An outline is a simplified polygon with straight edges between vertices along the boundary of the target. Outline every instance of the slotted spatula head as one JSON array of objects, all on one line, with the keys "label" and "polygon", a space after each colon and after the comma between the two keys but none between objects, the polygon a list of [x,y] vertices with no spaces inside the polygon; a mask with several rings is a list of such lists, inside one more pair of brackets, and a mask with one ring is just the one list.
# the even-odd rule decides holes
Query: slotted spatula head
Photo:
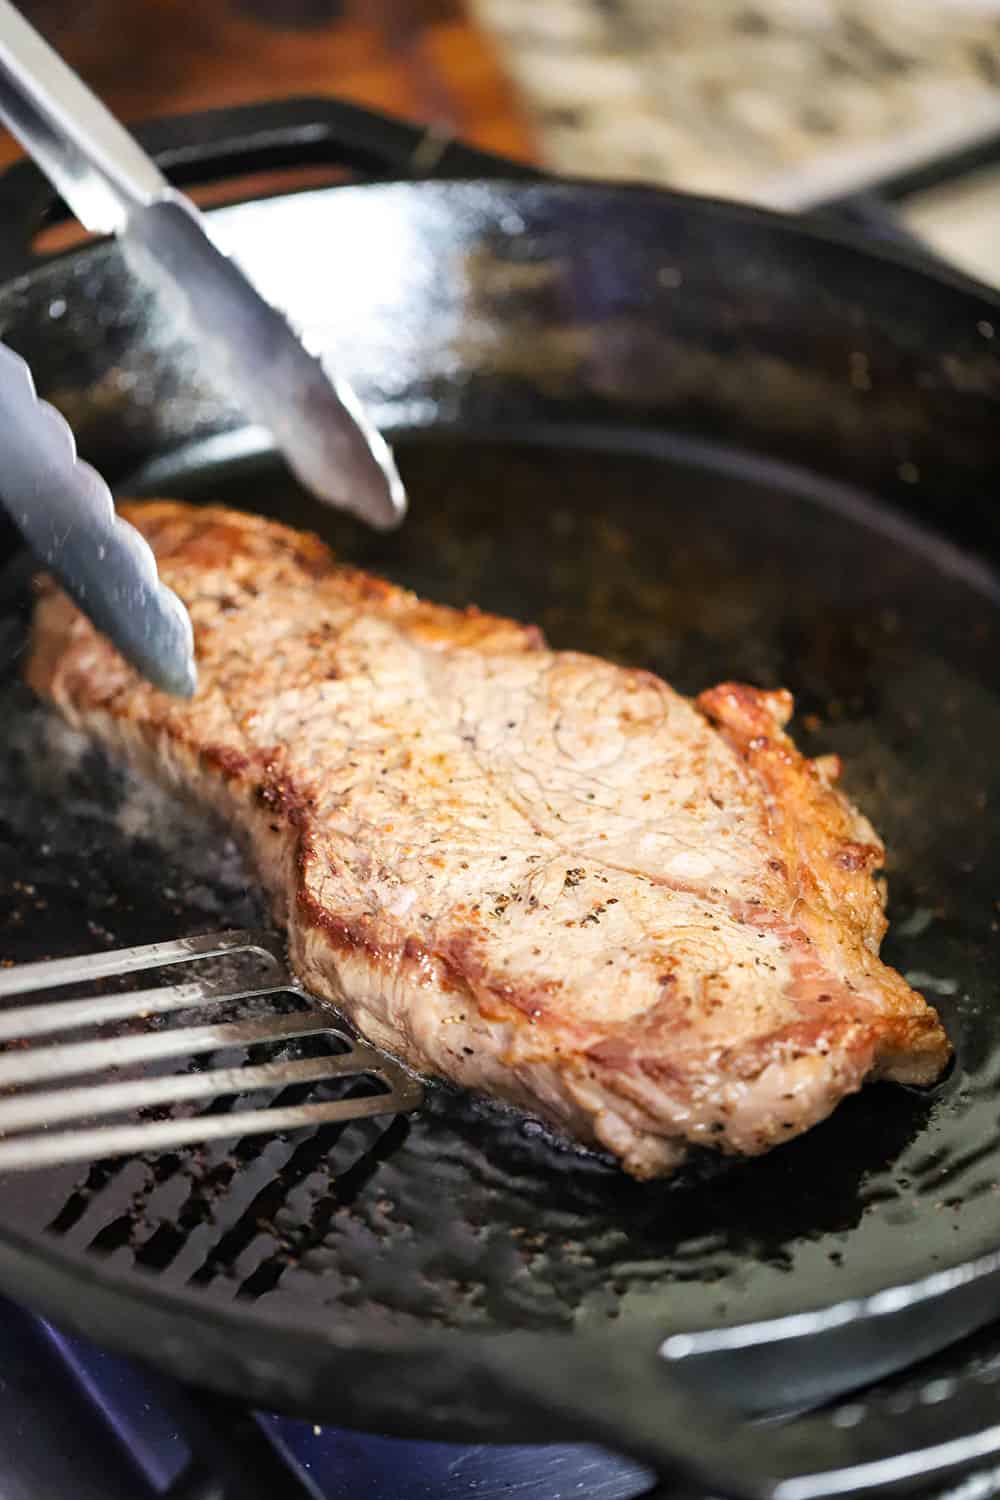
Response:
[{"label": "slotted spatula head", "polygon": [[[15,966],[0,974],[0,1171],[14,1171],[126,1155],[412,1111],[422,1100],[421,1083],[392,1059],[354,1037],[332,1009],[320,1006],[290,973],[278,937],[265,932],[232,931],[102,953]],[[140,983],[112,993],[93,993],[95,984],[135,975]],[[309,1085],[322,1096],[287,1101],[284,1091]],[[68,990],[73,994],[24,1003],[26,997]],[[184,965],[180,982],[170,971]],[[337,1084],[336,1097],[322,1087]]]}]

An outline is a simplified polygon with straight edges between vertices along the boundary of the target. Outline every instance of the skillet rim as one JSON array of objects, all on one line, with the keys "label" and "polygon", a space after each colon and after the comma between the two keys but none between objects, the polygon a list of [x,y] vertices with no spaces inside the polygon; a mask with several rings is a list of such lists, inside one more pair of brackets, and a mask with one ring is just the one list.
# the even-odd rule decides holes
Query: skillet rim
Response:
[{"label": "skillet rim", "polygon": [[[867,258],[885,262],[989,303],[995,311],[1000,311],[1000,289],[941,259],[929,246],[926,250],[907,239],[875,239],[851,221],[821,208],[797,214],[743,201],[632,181],[619,181],[563,174],[505,175],[500,171],[491,177],[464,175],[410,179],[401,177],[361,180],[235,199],[219,206],[201,210],[205,218],[222,220],[249,205],[279,205],[290,201],[401,189],[438,191],[462,188],[524,194],[543,192],[602,192],[682,207],[687,204],[743,222],[767,225],[786,234],[794,234],[831,247],[851,250]],[[13,291],[20,291],[52,269],[64,263],[106,253],[116,245],[114,235],[90,236],[80,244],[44,254],[30,253],[22,266],[0,277],[0,302]]]}]

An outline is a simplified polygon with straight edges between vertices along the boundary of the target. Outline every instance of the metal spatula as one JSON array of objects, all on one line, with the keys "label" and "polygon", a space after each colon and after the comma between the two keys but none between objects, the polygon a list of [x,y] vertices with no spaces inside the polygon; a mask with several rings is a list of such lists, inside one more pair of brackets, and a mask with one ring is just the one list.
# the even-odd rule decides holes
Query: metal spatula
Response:
[{"label": "metal spatula", "polygon": [[[390,1057],[352,1036],[333,1010],[321,1006],[290,973],[279,938],[267,932],[231,931],[107,952],[14,966],[0,974],[0,1171],[20,1171],[77,1161],[88,1161],[409,1111],[419,1107],[423,1092],[420,1083]],[[321,1086],[350,1080],[348,1097],[320,1097],[297,1102],[261,1097],[257,1104],[184,1111],[187,1105],[271,1094],[299,1085]],[[80,990],[123,975],[158,975],[162,981],[113,993],[80,995]],[[212,1055],[247,1048],[259,1053],[302,1051],[305,1042],[312,1055],[255,1057],[215,1066]],[[189,965],[194,978],[171,976],[162,972]],[[70,988],[77,992],[69,999],[49,998],[47,992]],[[46,993],[41,1003],[23,1004],[29,995]],[[246,1013],[232,1017],[233,1007],[242,1004]]]}]

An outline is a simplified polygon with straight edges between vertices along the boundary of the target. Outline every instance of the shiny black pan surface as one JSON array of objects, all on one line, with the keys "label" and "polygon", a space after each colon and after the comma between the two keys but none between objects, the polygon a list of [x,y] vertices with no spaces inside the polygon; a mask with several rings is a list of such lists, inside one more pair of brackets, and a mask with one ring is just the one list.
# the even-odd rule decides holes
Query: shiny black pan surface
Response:
[{"label": "shiny black pan surface", "polygon": [[[1000,1303],[987,1259],[963,1292],[941,1274],[1000,1248],[1000,1022],[997,1017],[1000,776],[1000,539],[992,480],[999,454],[1000,304],[986,292],[900,256],[758,213],[655,193],[583,185],[478,183],[341,187],[219,211],[221,237],[320,343],[335,352],[396,438],[413,514],[399,535],[376,538],[299,495],[201,372],[195,353],[102,245],[40,266],[0,286],[0,334],[33,362],[42,393],[67,412],[86,455],[145,491],[224,500],[316,528],[350,559],[446,602],[469,603],[543,624],[550,641],[651,668],[688,693],[727,676],[794,690],[801,748],[842,754],[847,786],[888,842],[892,927],[884,953],[939,1005],[959,1054],[951,1074],[930,1092],[872,1085],[809,1135],[754,1163],[699,1161],[674,1182],[642,1186],[519,1119],[434,1086],[416,1119],[375,1127],[0,1180],[0,1282],[98,1337],[259,1401],[386,1430],[499,1437],[532,1432],[531,1415],[493,1363],[509,1334],[568,1388],[602,1353],[655,1401],[658,1356],[740,1345],[712,1386],[747,1407],[824,1393],[929,1351]],[[7,570],[0,621],[0,958],[17,961],[262,921],[264,908],[222,832],[158,800],[56,727],[17,680],[27,609],[23,568]],[[920,1294],[871,1304],[882,1290],[914,1282]],[[624,1396],[611,1434],[632,1443]],[[786,1318],[752,1337],[726,1331]]]}]

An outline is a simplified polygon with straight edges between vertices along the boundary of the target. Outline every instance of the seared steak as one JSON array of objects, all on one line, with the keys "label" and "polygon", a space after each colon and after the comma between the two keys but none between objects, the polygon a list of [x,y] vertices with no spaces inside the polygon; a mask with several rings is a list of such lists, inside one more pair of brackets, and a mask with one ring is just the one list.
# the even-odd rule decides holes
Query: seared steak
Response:
[{"label": "seared steak", "polygon": [[435,605],[337,562],[319,540],[251,515],[161,502],[126,507],[154,547],[164,579],[188,604],[195,628],[201,687],[191,704],[169,699],[143,683],[52,585],[42,585],[27,679],[71,720],[134,762],[217,808],[247,842],[304,983],[349,1013],[365,1035],[417,1068],[511,1101],[586,1142],[599,1142],[640,1178],[670,1173],[695,1142],[736,1153],[757,1154],[807,1129],[871,1076],[925,1084],[939,1075],[950,1049],[936,1012],[877,956],[885,925],[878,879],[884,851],[867,820],[835,789],[835,760],[806,761],[782,730],[793,708],[789,694],[725,683],[690,703],[653,675],[547,647],[537,628]]}]

